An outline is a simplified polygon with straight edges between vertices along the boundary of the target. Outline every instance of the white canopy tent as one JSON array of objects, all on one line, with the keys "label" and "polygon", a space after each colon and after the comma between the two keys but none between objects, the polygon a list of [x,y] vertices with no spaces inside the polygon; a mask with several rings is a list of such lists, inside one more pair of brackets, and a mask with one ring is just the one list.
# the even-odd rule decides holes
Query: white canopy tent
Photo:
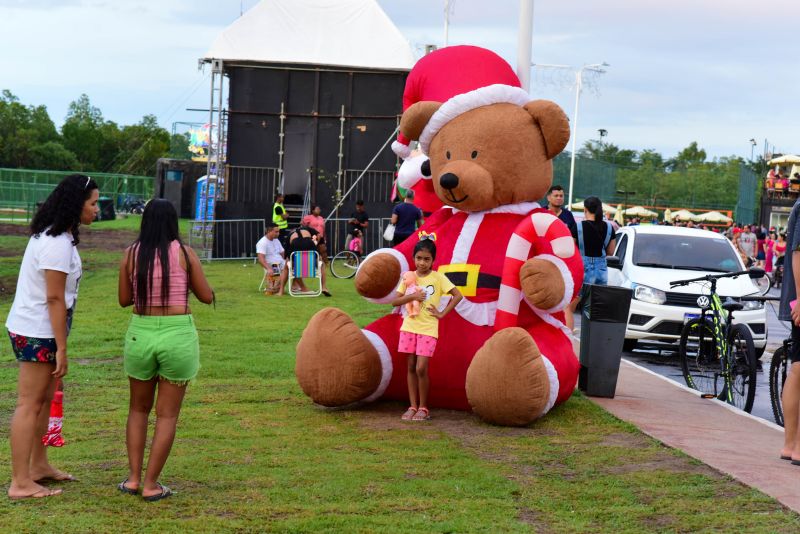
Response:
[{"label": "white canopy tent", "polygon": [[329,65],[388,70],[409,70],[415,62],[411,47],[406,39],[374,0],[262,0],[229,26],[216,38],[203,59],[242,62]]},{"label": "white canopy tent", "polygon": [[733,222],[731,218],[717,211],[710,211],[696,216],[696,220],[700,222],[719,223],[729,223]]}]

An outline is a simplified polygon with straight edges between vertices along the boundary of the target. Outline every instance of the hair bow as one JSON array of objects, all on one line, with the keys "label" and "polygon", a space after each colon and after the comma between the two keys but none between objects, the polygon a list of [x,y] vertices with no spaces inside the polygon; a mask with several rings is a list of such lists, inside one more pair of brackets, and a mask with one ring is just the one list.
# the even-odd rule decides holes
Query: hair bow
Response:
[{"label": "hair bow", "polygon": [[435,242],[437,239],[435,232],[428,233],[425,231],[421,231],[419,232],[418,233],[418,237],[420,241],[425,240],[427,239]]}]

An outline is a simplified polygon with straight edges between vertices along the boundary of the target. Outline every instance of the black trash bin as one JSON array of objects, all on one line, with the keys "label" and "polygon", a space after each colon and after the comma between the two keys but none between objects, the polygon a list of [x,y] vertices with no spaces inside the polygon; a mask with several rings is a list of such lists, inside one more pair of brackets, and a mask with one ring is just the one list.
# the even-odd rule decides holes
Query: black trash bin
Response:
[{"label": "black trash bin", "polygon": [[579,386],[580,390],[591,396],[613,398],[615,393],[632,294],[631,289],[609,286],[588,284],[584,287],[587,294],[582,314],[580,352],[580,363]]}]

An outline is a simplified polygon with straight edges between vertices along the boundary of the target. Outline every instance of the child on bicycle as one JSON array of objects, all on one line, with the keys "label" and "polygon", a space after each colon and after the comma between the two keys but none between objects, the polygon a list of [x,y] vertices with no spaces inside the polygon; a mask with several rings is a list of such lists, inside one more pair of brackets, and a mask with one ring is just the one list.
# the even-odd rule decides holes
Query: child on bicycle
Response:
[{"label": "child on bicycle", "polygon": [[360,230],[356,229],[353,232],[353,236],[348,245],[349,250],[353,252],[360,257],[362,253],[362,234]]},{"label": "child on bicycle", "polygon": [[[427,406],[429,387],[428,366],[438,341],[438,321],[453,309],[462,299],[461,293],[444,274],[432,270],[432,265],[436,255],[436,249],[433,238],[430,236],[419,241],[414,248],[414,262],[416,270],[417,284],[420,288],[416,293],[405,295],[406,287],[402,281],[397,289],[398,296],[391,302],[392,306],[401,306],[415,300],[421,303],[419,314],[413,317],[406,316],[400,329],[398,351],[407,357],[407,378],[410,402],[410,406],[402,416],[402,420],[424,421],[430,418]],[[453,296],[442,311],[438,309],[441,297],[448,294]]]}]

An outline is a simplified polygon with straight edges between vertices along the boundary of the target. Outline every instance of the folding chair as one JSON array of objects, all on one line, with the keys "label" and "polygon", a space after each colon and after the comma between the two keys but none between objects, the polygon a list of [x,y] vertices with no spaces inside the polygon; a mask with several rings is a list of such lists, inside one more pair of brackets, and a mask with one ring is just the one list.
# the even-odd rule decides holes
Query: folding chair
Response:
[{"label": "folding chair", "polygon": [[[289,294],[296,297],[315,297],[322,294],[322,272],[323,266],[318,254],[316,251],[296,251],[291,254],[288,264],[288,268],[289,278],[288,282],[289,288]],[[315,290],[304,292],[295,291],[293,287],[293,279],[318,279],[318,284]]]},{"label": "folding chair", "polygon": [[278,292],[280,283],[280,277],[281,271],[280,264],[276,263],[271,263],[269,269],[264,268],[264,275],[262,278],[259,288],[259,292],[268,292],[271,294]]}]

